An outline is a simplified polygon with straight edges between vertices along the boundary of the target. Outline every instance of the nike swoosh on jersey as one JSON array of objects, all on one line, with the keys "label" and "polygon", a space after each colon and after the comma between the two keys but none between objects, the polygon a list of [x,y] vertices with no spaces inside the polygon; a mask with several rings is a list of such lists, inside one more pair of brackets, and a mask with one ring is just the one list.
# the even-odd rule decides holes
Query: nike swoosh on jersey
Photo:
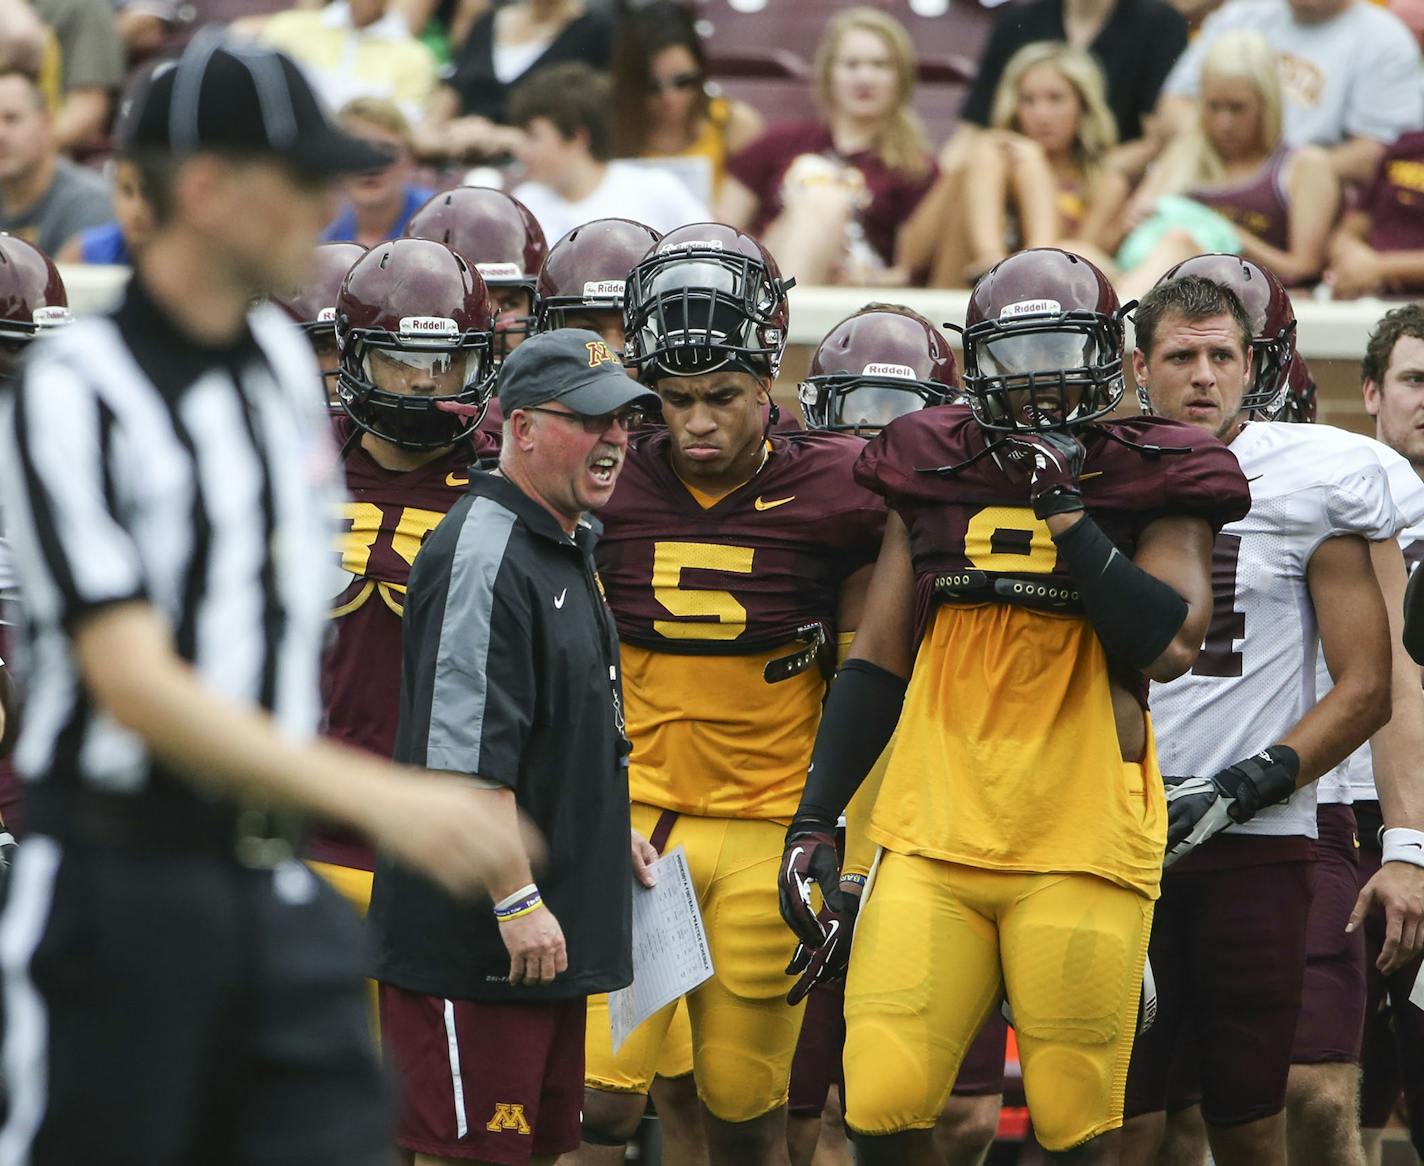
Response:
[{"label": "nike swoosh on jersey", "polygon": [[754,502],[754,506],[757,511],[766,511],[786,504],[794,500],[796,496],[792,495],[784,498],[767,501],[759,495]]},{"label": "nike swoosh on jersey", "polygon": [[460,477],[453,472],[447,473],[445,481],[446,485],[453,487],[463,487],[469,484],[469,477]]},{"label": "nike swoosh on jersey", "polygon": [[566,588],[555,597],[554,598],[553,602],[556,609],[562,609],[566,598],[567,588]]}]

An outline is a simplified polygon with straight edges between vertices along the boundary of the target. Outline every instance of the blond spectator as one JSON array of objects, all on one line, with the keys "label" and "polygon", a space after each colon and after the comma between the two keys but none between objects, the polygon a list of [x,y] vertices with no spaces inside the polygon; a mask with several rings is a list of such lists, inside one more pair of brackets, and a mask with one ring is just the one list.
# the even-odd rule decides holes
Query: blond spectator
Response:
[{"label": "blond spectator", "polygon": [[1104,167],[1108,152],[1117,144],[1117,126],[1106,102],[1103,75],[1092,55],[1061,42],[1040,42],[1024,46],[1008,62],[990,113],[990,129],[975,139],[965,180],[965,199],[972,257],[965,275],[967,284],[1014,250],[1060,244],[1068,240],[1093,240],[1106,231],[1103,210],[1112,199],[1122,202],[1121,180]]},{"label": "blond spectator", "polygon": [[[1118,257],[1124,268],[1123,289],[1134,294],[1145,290],[1169,267],[1200,252],[1230,250],[1273,271],[1288,286],[1316,279],[1324,266],[1328,237],[1339,207],[1339,187],[1326,152],[1320,147],[1291,148],[1283,139],[1283,95],[1276,53],[1260,33],[1235,29],[1216,37],[1201,64],[1200,105],[1196,123],[1169,148],[1134,200],[1149,216],[1129,237]],[[1225,222],[1219,223],[1201,213],[1203,208]]]},{"label": "blond spectator", "polygon": [[614,48],[612,69],[614,153],[619,158],[706,158],[710,189],[698,193],[714,196],[721,187],[728,158],[759,136],[764,128],[761,115],[747,104],[708,93],[706,54],[692,12],[682,4],[659,0],[631,11],[623,20]]},{"label": "blond spectator", "polygon": [[295,8],[275,15],[261,25],[260,39],[288,54],[298,63],[331,109],[338,108],[359,97],[379,97],[394,101],[410,121],[418,118],[436,87],[438,72],[437,62],[428,47],[412,37],[402,15],[387,10],[387,0],[335,0],[320,9]]},{"label": "blond spectator", "polygon": [[902,24],[876,8],[858,7],[841,11],[830,21],[815,58],[815,87],[823,119],[775,126],[731,159],[718,204],[717,219],[759,236],[785,271],[805,283],[894,284],[907,282],[913,263],[905,260],[900,237],[938,172],[911,106],[917,69],[914,46]]},{"label": "blond spectator", "polygon": [[411,216],[435,194],[432,189],[412,181],[414,163],[411,126],[395,102],[381,98],[357,98],[342,107],[337,118],[345,132],[384,148],[392,158],[386,168],[348,177],[342,185],[346,203],[321,236],[321,242],[355,242],[368,247],[402,235]]}]

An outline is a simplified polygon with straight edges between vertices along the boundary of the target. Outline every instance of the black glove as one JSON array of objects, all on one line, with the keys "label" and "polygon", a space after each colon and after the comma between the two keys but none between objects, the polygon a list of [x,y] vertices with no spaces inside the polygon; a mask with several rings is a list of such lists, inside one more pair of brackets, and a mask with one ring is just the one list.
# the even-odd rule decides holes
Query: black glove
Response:
[{"label": "black glove", "polygon": [[859,893],[839,890],[839,910],[826,907],[815,917],[827,937],[819,947],[809,947],[804,941],[798,945],[786,970],[787,975],[802,975],[787,995],[787,1004],[796,1005],[818,985],[833,983],[844,979],[848,966],[853,935],[859,907]]},{"label": "black glove", "polygon": [[788,828],[778,879],[781,916],[803,944],[812,949],[819,948],[827,939],[826,928],[812,907],[811,888],[813,883],[820,886],[825,906],[833,912],[844,912],[844,893],[839,890],[840,863],[835,824],[812,815],[798,815]]},{"label": "black glove", "polygon": [[1192,777],[1163,777],[1167,787],[1168,826],[1167,851],[1164,866],[1170,866],[1230,824],[1248,822],[1260,809],[1287,800],[1295,790],[1300,767],[1297,753],[1285,745],[1274,745],[1260,753],[1238,762],[1210,778]]},{"label": "black glove", "polygon": [[1028,478],[1030,498],[1036,518],[1045,519],[1052,515],[1079,512],[1084,509],[1078,479],[1085,456],[1084,447],[1074,434],[1064,429],[1047,429],[1016,434],[1006,441],[1006,456],[1011,467]]}]

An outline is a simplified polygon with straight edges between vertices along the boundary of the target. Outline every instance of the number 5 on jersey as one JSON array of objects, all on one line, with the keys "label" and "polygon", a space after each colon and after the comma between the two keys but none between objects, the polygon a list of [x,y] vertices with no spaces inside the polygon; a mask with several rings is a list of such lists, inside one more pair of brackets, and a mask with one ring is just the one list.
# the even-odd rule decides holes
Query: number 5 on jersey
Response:
[{"label": "number 5 on jersey", "polygon": [[671,639],[714,641],[732,641],[746,631],[746,608],[729,590],[688,588],[685,571],[706,571],[739,574],[751,574],[755,552],[753,548],[694,542],[660,542],[655,544],[652,571],[653,594],[659,605],[676,619],[653,620],[653,628],[659,634]]}]

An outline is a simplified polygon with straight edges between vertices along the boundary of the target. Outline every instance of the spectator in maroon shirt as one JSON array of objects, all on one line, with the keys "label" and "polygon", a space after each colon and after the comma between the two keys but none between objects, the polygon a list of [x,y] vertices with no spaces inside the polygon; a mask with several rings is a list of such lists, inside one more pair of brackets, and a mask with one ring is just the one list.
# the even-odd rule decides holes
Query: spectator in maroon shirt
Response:
[{"label": "spectator in maroon shirt", "polygon": [[1347,214],[1331,243],[1330,264],[1324,277],[1335,299],[1348,299],[1371,295],[1403,295],[1424,292],[1424,130],[1404,134],[1387,150],[1370,185],[1362,193],[1354,209]]},{"label": "spectator in maroon shirt", "polygon": [[911,217],[935,179],[936,167],[910,106],[916,75],[915,50],[904,28],[886,13],[863,7],[841,11],[830,22],[816,57],[816,89],[825,119],[775,126],[733,157],[717,205],[718,219],[761,237],[782,268],[805,284],[894,284],[908,282],[910,266],[902,252],[902,238]]}]

